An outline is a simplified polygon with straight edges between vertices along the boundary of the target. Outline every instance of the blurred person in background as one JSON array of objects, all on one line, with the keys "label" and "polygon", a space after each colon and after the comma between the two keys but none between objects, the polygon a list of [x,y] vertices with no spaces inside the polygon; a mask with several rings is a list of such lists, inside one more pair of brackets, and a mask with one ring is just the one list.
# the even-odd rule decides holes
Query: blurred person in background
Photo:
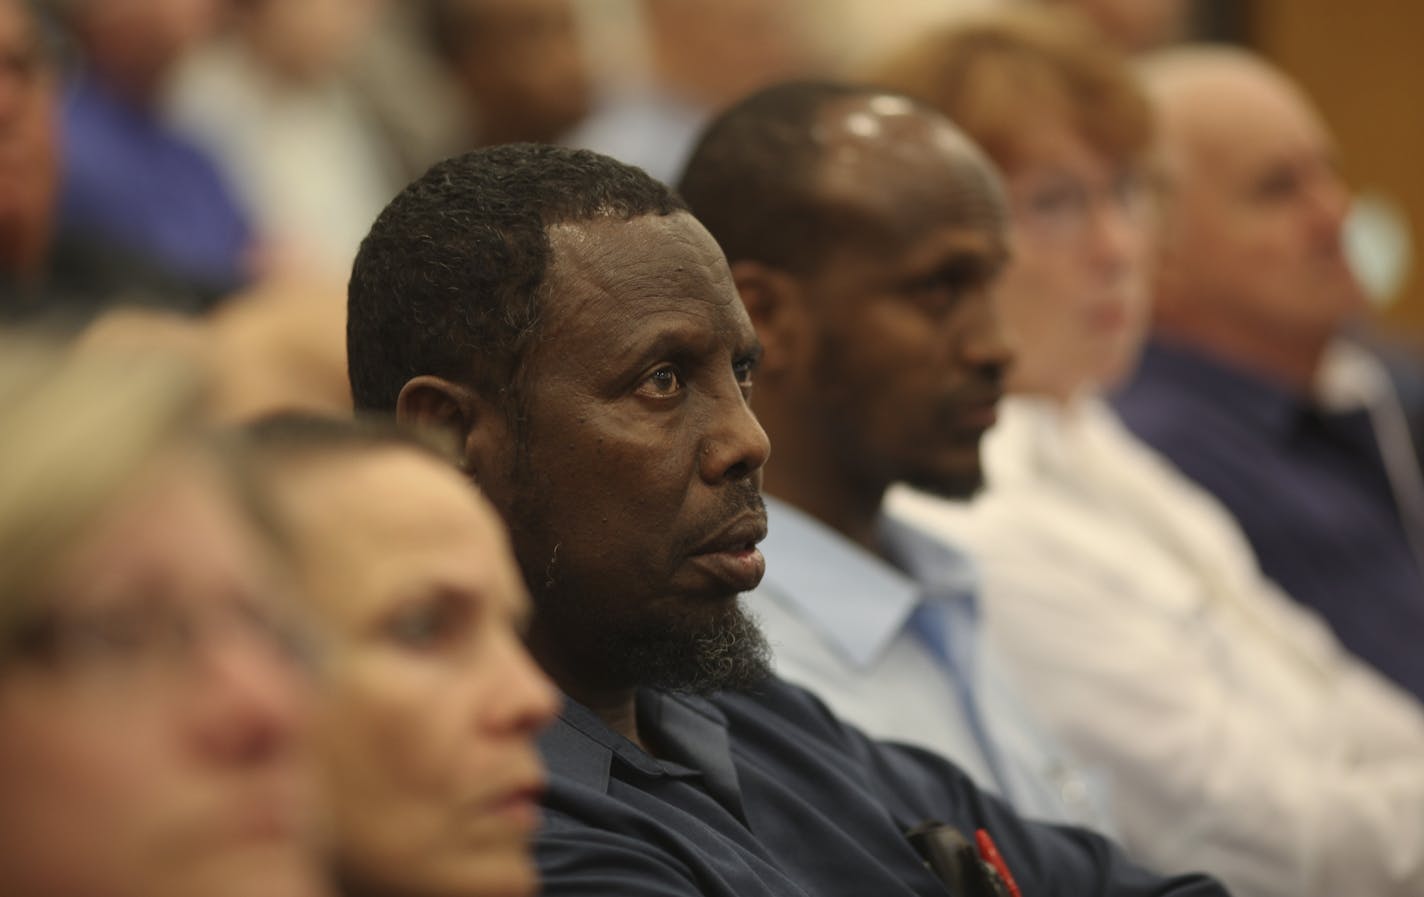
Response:
[{"label": "blurred person in background", "polygon": [[385,0],[232,0],[231,27],[221,38],[197,50],[174,72],[166,109],[172,120],[209,154],[252,215],[263,246],[282,257],[280,263],[345,276],[366,228],[404,180],[398,157],[354,82],[357,62],[386,8]]},{"label": "blurred person in background", "polygon": [[64,103],[61,226],[81,236],[104,241],[147,258],[214,295],[230,291],[250,279],[256,243],[248,212],[209,155],[171,127],[161,103],[171,72],[186,54],[213,34],[225,0],[51,0],[77,45],[78,57]]},{"label": "blurred person in background", "polygon": [[94,319],[78,336],[82,347],[176,353],[202,369],[212,382],[205,405],[207,417],[219,423],[237,423],[284,411],[304,411],[343,415],[351,410],[350,392],[345,370],[345,297],[326,280],[289,279],[266,283],[237,295],[214,313],[204,317],[182,315],[165,310],[130,306],[116,308]]},{"label": "blurred person in background", "polygon": [[[1044,10],[1019,10],[939,30],[881,63],[872,79],[925,98],[961,124],[997,161],[1006,178],[1015,249],[998,291],[1002,311],[1019,349],[996,426],[985,440],[986,490],[970,504],[951,503],[904,487],[890,497],[890,513],[972,548],[982,576],[986,624],[1042,718],[1082,759],[1111,773],[1108,790],[1124,842],[1136,859],[1163,869],[1206,868],[1242,897],[1319,897],[1344,892],[1405,897],[1424,883],[1424,707],[1342,648],[1318,618],[1295,603],[1262,574],[1249,543],[1227,510],[1124,428],[1102,394],[1131,374],[1146,328],[1157,215],[1151,175],[1153,121],[1148,100],[1120,57],[1084,24]],[[1180,412],[1184,428],[1202,428],[1204,415]]]},{"label": "blurred person in background", "polygon": [[211,297],[137,256],[100,240],[61,231],[57,220],[61,145],[59,86],[53,41],[40,27],[28,0],[0,0],[0,320],[11,321],[56,317],[74,325],[114,304],[140,303],[190,311],[203,307]]},{"label": "blurred person in background", "polygon": [[196,438],[200,391],[192,373],[152,355],[63,354],[53,347],[6,336],[0,348],[0,605],[0,877],[5,893],[30,897],[319,897],[312,783],[304,754],[306,681],[284,613],[281,576],[266,538],[251,522],[232,479]]},{"label": "blurred person in background", "polygon": [[677,178],[700,130],[709,118],[755,89],[786,78],[807,73],[818,67],[804,20],[813,8],[797,0],[720,0],[642,0],[638,5],[648,59],[648,70],[642,83],[612,88],[602,95],[590,117],[561,140],[568,145],[592,149],[638,166],[666,183]]},{"label": "blurred person in background", "polygon": [[487,504],[455,468],[449,454],[388,425],[286,415],[261,421],[244,433],[290,536],[306,597],[328,632],[317,732],[333,826],[332,843],[341,891],[348,897],[527,897],[538,889],[530,847],[544,777],[533,737],[557,712],[557,693],[526,652],[519,638],[530,606],[501,523]]},{"label": "blurred person in background", "polygon": [[1309,100],[1285,75],[1244,51],[1221,48],[1184,48],[1152,58],[1144,71],[1162,120],[1167,187],[1163,249],[1154,275],[1154,335],[1137,375],[1116,400],[1127,425],[1227,506],[1241,523],[1267,575],[1329,622],[1343,643],[1416,696],[1424,699],[1424,500],[1418,456],[1389,376],[1377,356],[1346,334],[1368,311],[1364,294],[1348,265],[1341,235],[1351,197],[1338,171],[1334,141]]},{"label": "blurred person in background", "polygon": [[579,123],[591,109],[591,82],[576,16],[570,0],[426,0],[428,34],[465,102],[465,112],[470,130],[469,147],[514,142],[552,142]]}]

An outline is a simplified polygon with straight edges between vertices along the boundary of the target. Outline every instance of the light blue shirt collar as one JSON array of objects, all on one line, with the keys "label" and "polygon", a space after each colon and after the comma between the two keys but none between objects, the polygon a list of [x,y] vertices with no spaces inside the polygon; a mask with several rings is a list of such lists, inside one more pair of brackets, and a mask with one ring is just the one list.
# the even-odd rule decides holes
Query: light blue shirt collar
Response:
[{"label": "light blue shirt collar", "polygon": [[968,556],[902,523],[882,517],[877,526],[888,554],[907,571],[903,572],[805,513],[767,495],[768,537],[762,544],[768,567],[762,587],[773,590],[813,627],[830,646],[861,670],[874,665],[908,624],[917,606],[926,600],[956,604],[959,613],[977,617],[978,574]]}]

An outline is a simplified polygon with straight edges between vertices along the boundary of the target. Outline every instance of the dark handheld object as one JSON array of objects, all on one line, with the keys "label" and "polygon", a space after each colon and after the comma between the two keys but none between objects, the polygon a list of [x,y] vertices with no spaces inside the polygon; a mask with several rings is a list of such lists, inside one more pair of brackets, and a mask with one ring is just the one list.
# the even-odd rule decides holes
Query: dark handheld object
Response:
[{"label": "dark handheld object", "polygon": [[906,836],[926,864],[941,880],[955,897],[1017,897],[1014,892],[997,869],[981,857],[975,844],[953,827],[942,823],[931,821],[919,825],[906,832]]}]

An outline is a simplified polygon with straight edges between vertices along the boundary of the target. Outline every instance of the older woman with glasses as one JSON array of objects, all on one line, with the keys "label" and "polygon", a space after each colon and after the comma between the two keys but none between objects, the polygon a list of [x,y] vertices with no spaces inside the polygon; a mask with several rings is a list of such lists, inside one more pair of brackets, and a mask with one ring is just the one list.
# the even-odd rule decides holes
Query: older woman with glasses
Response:
[{"label": "older woman with glasses", "polygon": [[20,897],[315,897],[323,893],[314,857],[309,779],[302,761],[303,674],[278,598],[279,578],[262,533],[255,528],[223,466],[200,446],[194,432],[200,396],[191,373],[153,359],[66,355],[49,346],[4,337],[0,349],[0,642],[0,891]]},{"label": "older woman with glasses", "polygon": [[984,443],[987,488],[973,503],[959,506],[904,489],[891,498],[891,510],[973,548],[980,562],[987,626],[1041,715],[1082,759],[1109,771],[1114,814],[1127,847],[1141,860],[1164,869],[1205,868],[1245,897],[1340,894],[1417,895],[1424,886],[1424,708],[1343,651],[1325,627],[1264,577],[1234,518],[1124,428],[1100,395],[1131,371],[1141,344],[1147,311],[1146,279],[1155,223],[1148,162],[1153,129],[1148,103],[1121,59],[1078,23],[1049,13],[1026,11],[953,25],[884,63],[873,80],[933,102],[979,141],[1005,174],[1015,248],[999,294],[1001,314],[1019,341],[998,423]]}]

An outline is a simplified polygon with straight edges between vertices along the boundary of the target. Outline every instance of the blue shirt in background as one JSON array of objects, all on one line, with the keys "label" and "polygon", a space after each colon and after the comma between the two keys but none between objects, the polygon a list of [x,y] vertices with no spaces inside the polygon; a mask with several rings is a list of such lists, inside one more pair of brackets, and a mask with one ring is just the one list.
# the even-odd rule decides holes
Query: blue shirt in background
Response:
[{"label": "blue shirt in background", "polygon": [[81,77],[71,85],[63,108],[64,155],[60,229],[91,240],[100,239],[122,249],[142,255],[177,275],[207,288],[227,292],[246,281],[247,257],[253,247],[253,231],[245,212],[212,163],[195,145],[172,131],[155,112],[126,103],[89,78]]}]

